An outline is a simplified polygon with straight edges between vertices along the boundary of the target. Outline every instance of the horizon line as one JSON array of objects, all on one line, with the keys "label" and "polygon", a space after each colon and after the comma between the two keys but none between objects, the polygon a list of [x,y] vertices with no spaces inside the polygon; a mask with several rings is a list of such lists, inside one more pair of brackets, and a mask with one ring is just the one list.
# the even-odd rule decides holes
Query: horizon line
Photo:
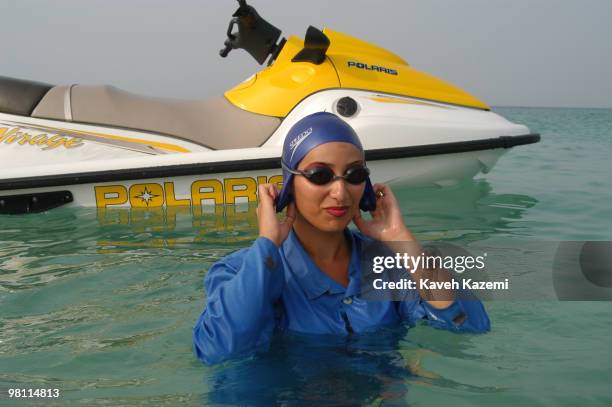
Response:
[{"label": "horizon line", "polygon": [[556,106],[534,105],[510,105],[494,104],[489,105],[493,108],[536,108],[559,109],[590,109],[611,110],[612,106],[607,107],[597,106]]}]

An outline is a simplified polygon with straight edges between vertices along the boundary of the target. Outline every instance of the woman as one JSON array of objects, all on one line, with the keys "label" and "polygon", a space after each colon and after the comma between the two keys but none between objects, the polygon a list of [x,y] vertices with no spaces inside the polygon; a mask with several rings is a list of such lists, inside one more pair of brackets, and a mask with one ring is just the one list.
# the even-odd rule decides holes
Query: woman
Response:
[{"label": "woman", "polygon": [[[458,331],[485,332],[491,327],[484,308],[478,300],[458,298],[452,290],[406,290],[401,301],[370,301],[363,298],[361,255],[365,246],[373,241],[384,242],[390,252],[420,254],[421,248],[405,224],[398,204],[390,188],[381,184],[371,185],[362,146],[354,130],[337,116],[323,112],[305,117],[292,127],[285,141],[282,158],[284,186],[280,193],[274,185],[266,184],[259,187],[259,205],[257,209],[259,236],[250,248],[239,250],[214,264],[206,275],[207,304],[194,329],[194,349],[199,359],[206,363],[216,363],[231,357],[248,354],[269,344],[274,332],[287,330],[300,333],[345,335],[373,330],[380,326],[405,321],[411,326],[421,318],[436,327]],[[410,275],[414,282],[427,277],[432,281],[450,281],[451,275],[445,270],[418,270]],[[362,218],[360,210],[373,212],[371,221]],[[362,233],[350,231],[347,227],[352,220]],[[285,219],[280,221],[275,214],[286,207]]]}]

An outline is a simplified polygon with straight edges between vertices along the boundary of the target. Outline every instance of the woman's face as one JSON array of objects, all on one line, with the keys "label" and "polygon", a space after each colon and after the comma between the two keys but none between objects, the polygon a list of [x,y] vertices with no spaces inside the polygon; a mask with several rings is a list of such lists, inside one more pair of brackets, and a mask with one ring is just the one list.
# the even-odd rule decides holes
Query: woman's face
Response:
[{"label": "woman's face", "polygon": [[[293,192],[298,213],[309,223],[317,229],[328,232],[341,231],[345,229],[359,209],[359,203],[365,189],[365,182],[358,185],[351,184],[342,179],[338,179],[324,185],[317,185],[311,182],[305,176],[297,175],[293,177]],[[349,168],[364,166],[363,153],[352,144],[343,142],[330,142],[316,147],[307,153],[298,166],[298,170],[303,171],[318,167],[328,167],[337,175],[344,175]]]}]

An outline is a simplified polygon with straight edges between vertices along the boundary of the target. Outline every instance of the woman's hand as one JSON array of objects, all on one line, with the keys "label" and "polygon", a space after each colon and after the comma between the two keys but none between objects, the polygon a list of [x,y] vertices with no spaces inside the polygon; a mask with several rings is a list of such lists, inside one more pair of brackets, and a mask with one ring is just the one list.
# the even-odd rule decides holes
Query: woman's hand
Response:
[{"label": "woman's hand", "polygon": [[376,184],[373,186],[377,197],[376,211],[371,212],[372,220],[366,220],[361,217],[360,211],[354,216],[353,221],[360,231],[367,236],[378,241],[415,241],[414,237],[404,223],[402,214],[398,203],[391,189],[387,185],[381,184]]},{"label": "woman's hand", "polygon": [[256,212],[258,220],[259,236],[269,238],[278,248],[287,237],[295,219],[295,205],[293,202],[288,205],[285,218],[282,222],[277,218],[275,200],[279,193],[276,185],[270,184],[260,184],[258,188],[259,203]]},{"label": "woman's hand", "polygon": [[[362,233],[369,237],[379,241],[383,241],[394,253],[401,253],[408,254],[414,257],[422,255],[422,248],[404,223],[399,205],[394,195],[389,187],[383,184],[374,184],[374,189],[377,196],[377,203],[376,210],[371,213],[373,219],[368,221],[362,218],[360,212],[352,219]],[[419,289],[419,296],[435,308],[442,309],[448,307],[454,302],[455,294],[453,289]],[[432,281],[444,282],[453,280],[451,274],[445,269],[426,270],[420,268],[416,270],[408,270],[412,275],[412,279],[417,283],[422,279],[426,278]]]}]

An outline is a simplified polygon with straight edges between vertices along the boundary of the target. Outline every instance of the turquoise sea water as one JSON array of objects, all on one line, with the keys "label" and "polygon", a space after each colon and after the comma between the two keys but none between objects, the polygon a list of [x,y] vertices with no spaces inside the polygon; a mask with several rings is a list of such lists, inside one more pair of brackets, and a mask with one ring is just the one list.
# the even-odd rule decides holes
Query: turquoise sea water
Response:
[{"label": "turquoise sea water", "polygon": [[[107,405],[111,406],[206,405],[514,405],[612,405],[612,378],[612,302],[573,302],[544,299],[486,302],[493,329],[487,335],[458,335],[419,325],[413,329],[388,329],[358,338],[279,337],[269,353],[215,367],[202,366],[192,355],[191,328],[203,308],[202,280],[210,264],[229,253],[248,244],[257,236],[254,208],[229,208],[215,212],[192,213],[181,210],[139,212],[122,210],[101,212],[94,209],[62,209],[26,216],[0,216],[0,405]],[[503,157],[490,173],[455,187],[396,190],[407,223],[420,239],[447,242],[521,241],[612,240],[612,110],[590,109],[497,108],[501,114],[542,134],[541,143],[515,148]],[[7,399],[6,388],[59,388],[60,399],[28,402]],[[531,276],[551,286],[551,267],[543,262]]]}]

